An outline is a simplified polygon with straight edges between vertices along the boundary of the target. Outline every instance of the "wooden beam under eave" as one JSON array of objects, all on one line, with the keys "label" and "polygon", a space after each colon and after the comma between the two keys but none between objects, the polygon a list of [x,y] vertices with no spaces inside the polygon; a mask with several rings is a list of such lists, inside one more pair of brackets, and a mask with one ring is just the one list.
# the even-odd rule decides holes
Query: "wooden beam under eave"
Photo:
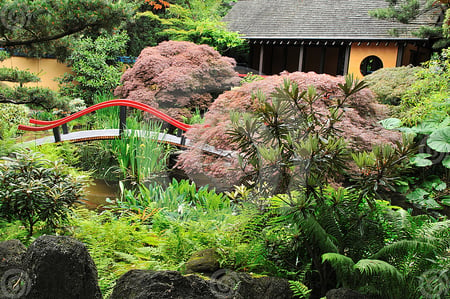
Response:
[{"label": "wooden beam under eave", "polygon": [[345,49],[344,60],[344,65],[343,74],[344,76],[348,74],[349,67],[350,53],[351,46],[349,45],[347,45]]},{"label": "wooden beam under eave", "polygon": [[303,67],[304,51],[304,45],[301,45],[300,48],[299,56],[299,60],[298,71],[301,72],[303,71]]},{"label": "wooden beam under eave", "polygon": [[263,74],[263,70],[264,54],[264,45],[261,44],[260,51],[259,63],[258,70],[258,74],[261,75]]}]

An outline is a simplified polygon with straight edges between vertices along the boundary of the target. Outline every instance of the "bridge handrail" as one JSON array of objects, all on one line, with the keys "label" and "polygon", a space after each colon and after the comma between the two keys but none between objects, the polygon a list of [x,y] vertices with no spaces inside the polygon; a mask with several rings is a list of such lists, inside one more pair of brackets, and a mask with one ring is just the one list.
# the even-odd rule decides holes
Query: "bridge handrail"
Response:
[{"label": "bridge handrail", "polygon": [[97,110],[104,108],[116,106],[125,106],[135,108],[149,113],[167,122],[184,131],[186,131],[192,126],[179,121],[156,109],[145,104],[134,101],[123,99],[118,99],[116,100],[111,100],[96,104],[83,110],[58,120],[52,121],[45,121],[33,119],[28,120],[31,124],[43,125],[45,126],[39,127],[30,126],[24,125],[19,125],[18,128],[19,130],[32,131],[43,131],[52,129],[65,124],[70,121]]}]

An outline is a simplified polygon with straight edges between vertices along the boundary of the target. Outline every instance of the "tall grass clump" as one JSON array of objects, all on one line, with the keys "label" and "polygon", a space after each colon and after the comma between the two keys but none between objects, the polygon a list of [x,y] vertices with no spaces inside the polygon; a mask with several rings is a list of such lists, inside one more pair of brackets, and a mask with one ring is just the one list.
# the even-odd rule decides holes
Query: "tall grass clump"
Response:
[{"label": "tall grass clump", "polygon": [[161,131],[161,124],[138,122],[134,119],[130,118],[127,123],[127,127],[122,138],[111,141],[112,150],[118,162],[120,169],[124,178],[133,180],[139,183],[153,178],[159,175],[167,169],[167,161],[171,151],[171,146],[158,142],[158,137],[162,137],[165,135]]},{"label": "tall grass clump", "polygon": [[149,185],[148,187],[142,184],[139,185],[138,189],[133,190],[129,190],[124,187],[123,183],[120,183],[121,193],[121,197],[118,201],[118,207],[122,209],[128,209],[140,212],[147,208],[154,209],[164,209],[167,214],[176,215],[182,217],[192,214],[192,210],[204,212],[216,212],[220,210],[232,210],[229,198],[222,193],[216,193],[214,189],[210,190],[205,186],[198,188],[195,183],[184,180],[178,181],[174,178],[167,188],[165,188],[155,183]]}]

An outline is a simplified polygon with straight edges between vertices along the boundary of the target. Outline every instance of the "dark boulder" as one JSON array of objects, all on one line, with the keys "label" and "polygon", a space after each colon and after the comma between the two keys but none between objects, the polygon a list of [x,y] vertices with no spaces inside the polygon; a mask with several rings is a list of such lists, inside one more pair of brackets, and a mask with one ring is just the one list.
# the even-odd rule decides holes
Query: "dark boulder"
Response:
[{"label": "dark boulder", "polygon": [[326,294],[326,298],[329,299],[366,299],[373,298],[357,292],[353,290],[344,288],[338,288],[340,289],[335,289],[329,290]]},{"label": "dark boulder", "polygon": [[88,299],[102,298],[98,283],[96,267],[85,246],[80,242],[72,238],[63,236],[41,236],[34,242],[30,246],[24,256],[24,265],[26,265],[28,274],[31,279],[31,289],[26,298],[33,299],[58,299],[62,298],[67,299]]},{"label": "dark boulder", "polygon": [[[225,285],[234,290],[243,298],[253,299],[271,299],[275,298],[280,299],[289,299],[294,297],[290,287],[288,280],[274,277],[266,277],[252,278],[249,274],[223,270],[218,270],[212,278],[220,283],[219,285]],[[220,275],[222,271],[224,275]]]},{"label": "dark boulder", "polygon": [[13,298],[19,298],[29,292],[30,287],[29,278],[26,271],[23,268],[22,261],[23,255],[26,251],[26,247],[18,240],[7,240],[9,241],[0,242],[0,299]]},{"label": "dark boulder", "polygon": [[0,242],[0,278],[4,272],[10,269],[17,268],[22,268],[22,256],[26,251],[26,247],[18,240],[8,240],[6,241]]},{"label": "dark boulder", "polygon": [[234,299],[289,299],[293,297],[292,292],[289,287],[289,282],[285,279],[269,277],[253,278],[247,274],[224,270],[218,270],[211,276],[211,280],[206,280],[194,275],[183,276],[179,272],[171,271],[131,270],[122,276],[117,282],[110,299],[149,299],[154,298],[163,299],[167,298],[176,299],[223,299],[227,298]]},{"label": "dark boulder", "polygon": [[178,272],[174,271],[131,270],[123,275],[117,282],[110,299],[149,299],[153,298],[164,299],[168,298],[175,299],[210,299],[223,298],[216,295],[208,282],[195,275],[183,276]]}]

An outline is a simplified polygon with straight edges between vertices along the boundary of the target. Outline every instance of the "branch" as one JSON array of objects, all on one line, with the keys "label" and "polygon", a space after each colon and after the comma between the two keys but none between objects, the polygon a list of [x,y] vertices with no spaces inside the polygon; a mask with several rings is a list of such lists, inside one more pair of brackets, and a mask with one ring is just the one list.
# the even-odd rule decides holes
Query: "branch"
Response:
[{"label": "branch", "polygon": [[0,41],[0,46],[5,47],[17,46],[22,45],[22,46],[29,45],[36,43],[40,43],[59,39],[63,37],[71,35],[80,32],[85,29],[91,26],[98,25],[95,23],[89,23],[82,26],[76,27],[74,27],[66,31],[53,35],[49,36],[39,37],[27,40],[18,40],[14,41],[4,40]]}]

